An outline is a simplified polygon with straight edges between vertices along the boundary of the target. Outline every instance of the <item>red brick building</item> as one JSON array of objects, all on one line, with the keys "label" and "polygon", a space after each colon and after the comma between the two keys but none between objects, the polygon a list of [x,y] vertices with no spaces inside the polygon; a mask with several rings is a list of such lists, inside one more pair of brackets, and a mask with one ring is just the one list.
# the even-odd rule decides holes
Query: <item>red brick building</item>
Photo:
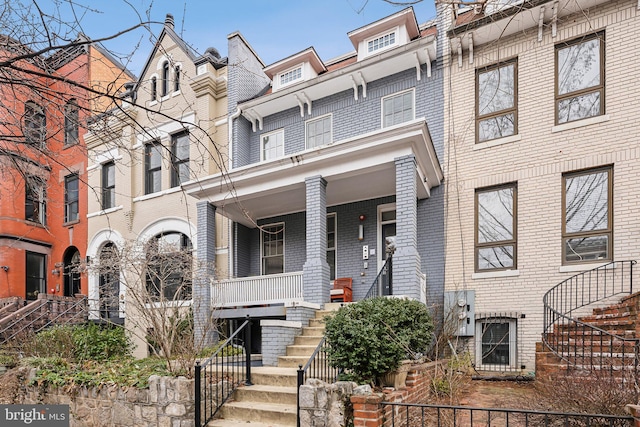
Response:
[{"label": "red brick building", "polygon": [[87,193],[86,177],[87,157],[83,138],[88,117],[112,106],[110,97],[98,94],[116,94],[125,82],[134,78],[120,64],[103,50],[81,36],[75,43],[45,58],[36,55],[26,47],[7,37],[0,39],[0,60],[11,64],[0,68],[4,80],[0,86],[0,298],[16,296],[31,300],[41,293],[69,296],[76,294],[87,294],[87,279],[83,271],[87,242]]}]

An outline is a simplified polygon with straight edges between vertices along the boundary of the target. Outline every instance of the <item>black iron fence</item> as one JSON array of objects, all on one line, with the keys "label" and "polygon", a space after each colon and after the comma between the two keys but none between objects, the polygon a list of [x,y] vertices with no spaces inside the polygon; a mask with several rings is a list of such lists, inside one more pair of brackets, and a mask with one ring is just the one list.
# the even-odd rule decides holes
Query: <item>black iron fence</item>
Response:
[{"label": "black iron fence", "polygon": [[595,414],[586,414],[514,409],[488,408],[441,405],[382,402],[385,418],[385,427],[474,427],[478,426],[489,427],[536,427],[540,426],[551,427],[633,427],[634,418],[630,416],[622,416]]},{"label": "black iron fence", "polygon": [[543,342],[552,352],[566,362],[567,366],[590,370],[609,371],[610,373],[631,371],[637,374],[639,342],[638,338],[628,336],[616,329],[608,330],[605,322],[598,324],[599,318],[589,322],[579,320],[577,316],[585,314],[579,309],[595,302],[618,295],[633,293],[633,267],[637,261],[615,261],[585,272],[575,275],[560,283],[546,293],[543,298],[544,316]]},{"label": "black iron fence", "polygon": [[373,298],[380,296],[392,294],[393,282],[392,270],[393,272],[392,263],[392,256],[389,255],[372,284],[364,299]]},{"label": "black iron fence", "polygon": [[251,319],[247,318],[243,324],[221,345],[212,356],[205,360],[197,362],[195,368],[195,427],[203,427],[214,417],[223,405],[240,385],[251,385]]}]

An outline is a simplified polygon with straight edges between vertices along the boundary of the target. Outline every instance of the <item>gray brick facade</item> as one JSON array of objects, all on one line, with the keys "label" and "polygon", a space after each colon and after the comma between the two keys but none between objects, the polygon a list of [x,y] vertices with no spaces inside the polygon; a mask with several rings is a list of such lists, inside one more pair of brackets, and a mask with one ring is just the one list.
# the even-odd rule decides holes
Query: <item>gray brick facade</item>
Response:
[{"label": "gray brick facade", "polygon": [[278,362],[278,355],[282,355],[286,353],[286,347],[294,342],[295,337],[301,334],[302,330],[302,325],[298,322],[279,321],[261,320],[262,340],[262,364],[265,366],[277,366]]},{"label": "gray brick facade", "polygon": [[303,268],[304,294],[304,301],[321,305],[329,301],[330,283],[330,277],[329,266],[326,260],[327,239],[326,216],[326,189],[327,183],[321,176],[307,177],[305,181],[306,187],[306,261]]},{"label": "gray brick facade", "polygon": [[210,280],[215,277],[215,263],[216,251],[215,244],[216,222],[215,217],[216,207],[205,201],[197,202],[197,224],[198,228],[197,239],[197,266],[198,272],[193,279],[193,311],[195,328],[194,333],[194,341],[198,347],[206,347],[217,341],[218,337],[213,322],[213,311],[211,301],[211,285]]}]

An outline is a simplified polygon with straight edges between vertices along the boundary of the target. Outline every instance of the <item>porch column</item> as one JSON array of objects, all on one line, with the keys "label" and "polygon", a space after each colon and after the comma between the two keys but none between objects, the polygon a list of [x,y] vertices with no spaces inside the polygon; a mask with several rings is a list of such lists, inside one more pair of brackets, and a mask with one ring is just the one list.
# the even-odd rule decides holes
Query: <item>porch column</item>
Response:
[{"label": "porch column", "polygon": [[215,245],[216,235],[215,206],[206,201],[197,202],[197,260],[193,282],[193,305],[194,327],[194,343],[197,348],[203,348],[217,342],[218,338],[214,322],[211,301],[211,287],[210,280],[215,274],[216,249]]},{"label": "porch column", "polygon": [[304,301],[317,304],[323,304],[330,301],[330,273],[329,266],[326,260],[327,241],[326,218],[326,190],[327,182],[320,175],[305,178],[306,190],[306,261],[303,268],[303,291]]},{"label": "porch column", "polygon": [[417,275],[420,270],[420,256],[417,250],[417,198],[416,161],[414,155],[408,155],[395,159],[396,173],[396,248],[393,258],[393,294],[407,296],[416,299],[420,299],[420,283]]}]

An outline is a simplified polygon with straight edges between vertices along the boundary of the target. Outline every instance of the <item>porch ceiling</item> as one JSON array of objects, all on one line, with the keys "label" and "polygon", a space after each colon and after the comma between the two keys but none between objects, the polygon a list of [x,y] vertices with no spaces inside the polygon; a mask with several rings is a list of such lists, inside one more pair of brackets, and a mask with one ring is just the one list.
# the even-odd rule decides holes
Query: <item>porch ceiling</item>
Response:
[{"label": "porch ceiling", "polygon": [[425,121],[423,118],[321,147],[301,152],[272,161],[259,163],[235,169],[226,174],[217,174],[183,185],[188,193],[200,199],[207,200],[216,206],[219,213],[247,226],[254,227],[258,219],[306,210],[306,197],[305,178],[320,175],[327,181],[327,206],[336,205],[386,196],[395,194],[395,158],[413,154],[417,160],[416,174],[418,186],[418,197],[422,199],[429,197],[431,187],[439,185],[443,177]]}]

